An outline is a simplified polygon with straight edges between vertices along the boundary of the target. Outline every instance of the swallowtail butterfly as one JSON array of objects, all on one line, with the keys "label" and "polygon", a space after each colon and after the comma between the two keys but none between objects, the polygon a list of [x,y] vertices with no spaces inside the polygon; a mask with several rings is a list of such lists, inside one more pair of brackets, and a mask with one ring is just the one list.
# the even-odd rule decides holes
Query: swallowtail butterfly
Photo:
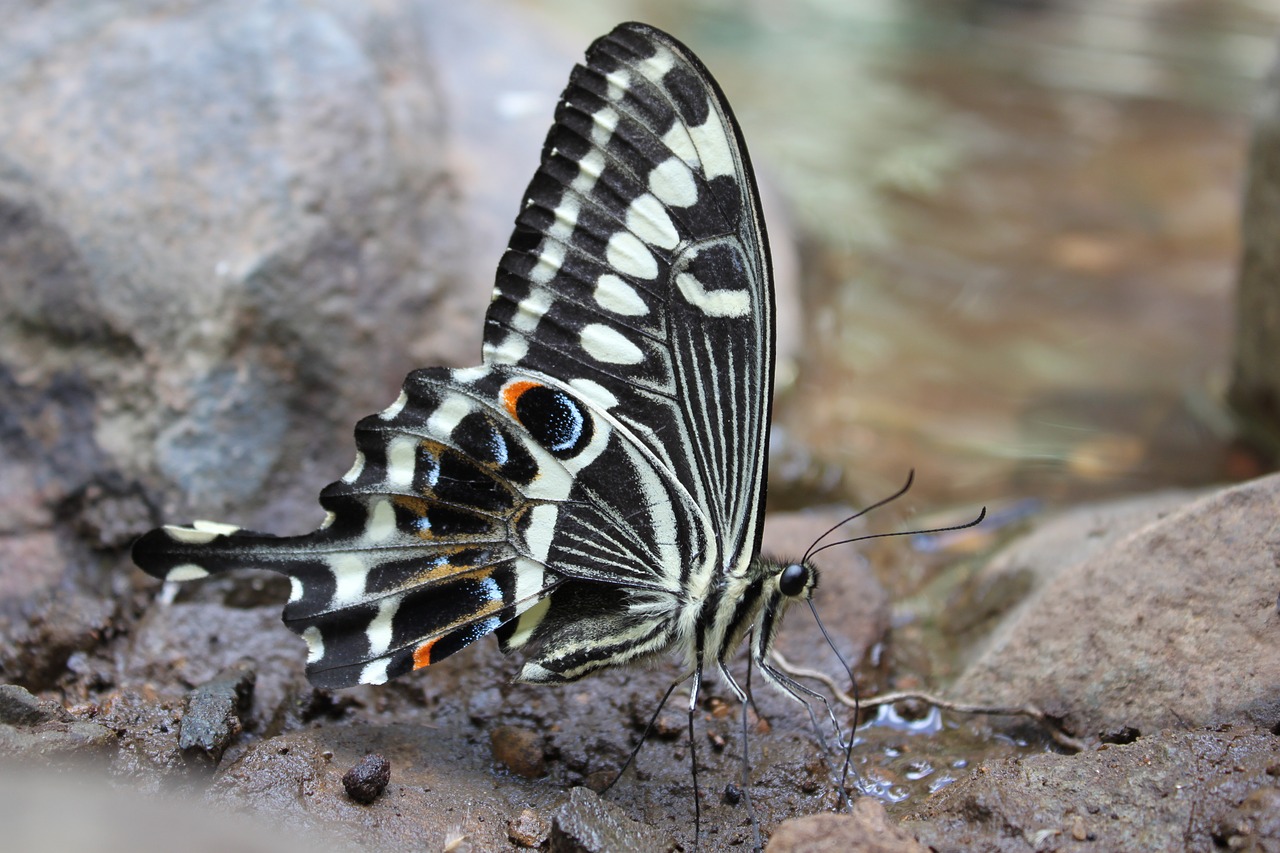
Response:
[{"label": "swallowtail butterfly", "polygon": [[310,681],[327,689],[378,683],[436,663],[492,632],[505,652],[523,653],[522,682],[567,683],[599,670],[674,651],[692,678],[693,703],[704,671],[718,670],[745,701],[725,664],[750,633],[752,658],[768,678],[792,696],[808,692],[770,665],[769,651],[785,606],[811,596],[817,576],[808,562],[780,563],[760,557],[774,356],[773,282],[760,200],[741,132],[717,83],[689,49],[657,28],[629,22],[596,41],[571,75],[500,265],[485,323],[482,365],[463,369],[427,368],[410,373],[396,402],[355,426],[356,463],[319,495],[328,516],[318,530],[299,537],[276,537],[207,522],[152,530],[133,546],[136,565],[162,579],[184,581],[235,568],[264,568],[289,576],[292,592],[282,618],[307,644]]}]

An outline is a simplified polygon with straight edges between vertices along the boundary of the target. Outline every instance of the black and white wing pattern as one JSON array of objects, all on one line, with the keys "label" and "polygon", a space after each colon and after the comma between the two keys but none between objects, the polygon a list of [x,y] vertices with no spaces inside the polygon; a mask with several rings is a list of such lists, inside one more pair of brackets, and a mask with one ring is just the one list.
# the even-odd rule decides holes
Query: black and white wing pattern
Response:
[{"label": "black and white wing pattern", "polygon": [[594,43],[571,75],[503,257],[485,324],[483,364],[474,368],[416,370],[393,405],[357,424],[354,467],[320,494],[327,520],[311,535],[278,538],[205,522],[151,531],[133,548],[136,564],[155,576],[181,581],[232,568],[266,568],[290,576],[293,590],[283,620],[309,644],[308,674],[326,688],[379,682],[436,662],[489,633],[526,656],[521,679],[555,683],[676,647],[692,668],[736,645],[770,593],[758,567],[773,363],[773,287],[761,210],[741,134],[716,83],[697,58],[674,38],[643,24],[624,24]]}]

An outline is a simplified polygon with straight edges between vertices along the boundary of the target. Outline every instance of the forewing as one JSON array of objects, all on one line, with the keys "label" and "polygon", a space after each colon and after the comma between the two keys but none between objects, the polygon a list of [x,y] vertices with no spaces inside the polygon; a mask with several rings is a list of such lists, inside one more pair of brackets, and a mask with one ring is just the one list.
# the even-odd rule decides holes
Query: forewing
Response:
[{"label": "forewing", "polygon": [[485,331],[485,361],[557,376],[627,429],[663,473],[689,492],[703,519],[679,518],[681,524],[705,524],[720,543],[717,551],[685,555],[706,582],[714,571],[742,572],[759,544],[772,373],[773,303],[766,239],[754,179],[738,127],[718,86],[692,52],[668,36],[642,24],[624,24],[592,45],[561,98],[538,171],[528,189],[508,248],[501,262]]}]

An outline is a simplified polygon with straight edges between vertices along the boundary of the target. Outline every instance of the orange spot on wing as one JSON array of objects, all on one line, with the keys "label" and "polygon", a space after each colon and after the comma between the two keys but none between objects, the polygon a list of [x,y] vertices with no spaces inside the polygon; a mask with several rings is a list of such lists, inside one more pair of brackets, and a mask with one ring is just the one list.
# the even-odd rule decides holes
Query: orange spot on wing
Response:
[{"label": "orange spot on wing", "polygon": [[510,383],[503,388],[501,394],[503,404],[512,417],[516,419],[516,405],[519,399],[524,393],[533,388],[539,387],[539,383],[531,381],[525,380]]},{"label": "orange spot on wing", "polygon": [[424,642],[415,649],[413,657],[413,669],[417,670],[431,665],[431,651],[439,637]]}]

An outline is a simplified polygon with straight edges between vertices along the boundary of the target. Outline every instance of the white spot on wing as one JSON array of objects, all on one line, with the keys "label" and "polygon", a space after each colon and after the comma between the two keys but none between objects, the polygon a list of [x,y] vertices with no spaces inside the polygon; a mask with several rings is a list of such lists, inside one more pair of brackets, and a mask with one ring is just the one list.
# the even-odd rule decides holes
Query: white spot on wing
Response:
[{"label": "white spot on wing", "polygon": [[365,462],[365,457],[362,452],[357,451],[355,458],[351,467],[341,478],[342,482],[350,484],[355,482],[364,470]]},{"label": "white spot on wing", "polygon": [[389,662],[387,658],[382,658],[369,662],[363,669],[358,683],[369,684],[383,684],[388,680],[387,675],[387,669]]},{"label": "white spot on wing", "polygon": [[394,508],[390,500],[384,498],[378,500],[374,504],[370,513],[365,532],[366,539],[372,543],[381,543],[393,538],[397,530]]},{"label": "white spot on wing", "polygon": [[607,92],[608,96],[611,100],[620,100],[629,89],[630,85],[630,74],[625,70],[620,68],[608,74],[605,78],[608,84]]},{"label": "white spot on wing", "polygon": [[515,598],[518,603],[531,604],[533,597],[541,592],[545,582],[545,573],[542,566],[525,559],[519,559],[516,564],[516,583]]},{"label": "white spot on wing", "polygon": [[580,202],[576,197],[566,194],[554,212],[554,220],[548,231],[550,235],[562,240],[566,239],[573,233],[580,210]]},{"label": "white spot on wing", "polygon": [[320,660],[324,657],[325,649],[322,634],[317,626],[311,625],[302,632],[301,636],[308,646],[307,663],[311,664]]},{"label": "white spot on wing", "polygon": [[670,157],[651,171],[648,180],[649,191],[658,199],[671,207],[689,207],[697,201],[697,187],[689,166],[678,157]]},{"label": "white spot on wing", "polygon": [[687,272],[676,275],[676,283],[680,292],[685,300],[708,316],[719,317],[742,317],[748,314],[751,308],[749,292],[742,290],[721,290],[707,291],[701,281]]},{"label": "white spot on wing", "polygon": [[379,603],[378,613],[370,623],[366,631],[370,654],[375,655],[383,655],[389,649],[393,636],[393,621],[401,601],[401,596],[390,596]]},{"label": "white spot on wing", "polygon": [[597,146],[603,148],[610,140],[616,128],[619,116],[612,107],[606,106],[592,114],[593,124],[591,132],[591,140]]},{"label": "white spot on wing", "polygon": [[330,609],[338,609],[359,602],[364,596],[368,567],[364,560],[357,553],[346,552],[329,555],[327,561],[335,580],[335,589],[330,604]]},{"label": "white spot on wing", "polygon": [[390,420],[397,416],[402,411],[406,404],[408,399],[406,392],[402,390],[396,400],[377,415],[384,420]]},{"label": "white spot on wing", "polygon": [[170,538],[181,543],[197,545],[206,544],[219,536],[228,536],[240,530],[239,526],[200,520],[196,520],[189,527],[170,525],[166,525],[163,529]]},{"label": "white spot on wing", "polygon": [[418,441],[415,436],[397,435],[388,442],[386,452],[386,482],[388,487],[407,489],[412,485],[415,469],[415,460]]},{"label": "white spot on wing", "polygon": [[471,384],[488,376],[490,372],[489,368],[482,365],[465,368],[456,368],[450,371],[450,377],[456,382],[463,384]]},{"label": "white spot on wing", "polygon": [[645,316],[649,311],[648,305],[634,288],[617,276],[610,274],[603,274],[598,278],[593,296],[599,306],[618,315],[629,316]]},{"label": "white spot on wing", "polygon": [[629,230],[647,243],[666,249],[673,249],[680,239],[674,224],[662,203],[652,193],[645,193],[632,201],[627,210],[625,222]]},{"label": "white spot on wing", "polygon": [[603,151],[594,149],[587,152],[579,162],[579,172],[570,185],[571,189],[584,195],[591,191],[603,170],[605,165]]},{"label": "white spot on wing", "polygon": [[593,380],[585,378],[575,378],[569,383],[572,388],[579,393],[581,397],[595,408],[606,411],[618,405],[618,399],[606,388]]},{"label": "white spot on wing", "polygon": [[430,434],[443,437],[448,437],[465,417],[475,410],[475,403],[460,394],[453,393],[445,397],[429,418],[427,424],[427,429]]},{"label": "white spot on wing", "polygon": [[602,324],[589,324],[580,331],[580,343],[585,351],[598,362],[614,364],[637,364],[644,360],[643,352],[630,340],[613,328]]},{"label": "white spot on wing", "polygon": [[533,288],[527,297],[520,302],[511,321],[513,328],[525,333],[532,333],[537,327],[542,317],[550,307],[553,301],[551,292],[543,288]]},{"label": "white spot on wing", "polygon": [[699,164],[698,152],[688,131],[683,123],[676,121],[668,132],[662,138],[663,143],[672,151],[690,168],[697,168]]},{"label": "white spot on wing", "polygon": [[653,255],[640,239],[628,231],[618,231],[611,236],[606,247],[606,259],[610,266],[622,273],[636,278],[650,280],[658,275],[658,265]]},{"label": "white spot on wing", "polygon": [[506,644],[511,648],[519,648],[527,642],[535,628],[540,624],[550,607],[551,599],[548,595],[523,611],[516,624],[516,628],[508,639]]},{"label": "white spot on wing", "polygon": [[702,125],[687,128],[702,164],[703,174],[709,179],[724,175],[733,176],[737,170],[732,148],[726,133],[726,129],[721,122],[713,104],[709,101],[707,118]]},{"label": "white spot on wing", "polygon": [[654,83],[660,83],[663,77],[674,67],[675,61],[674,55],[664,47],[659,47],[655,55],[646,59],[639,63],[638,68],[642,76]]},{"label": "white spot on wing", "polygon": [[549,282],[560,268],[564,260],[565,248],[563,244],[550,240],[543,240],[540,246],[540,250],[535,264],[529,274],[531,280],[542,285]]},{"label": "white spot on wing", "polygon": [[290,592],[289,603],[294,603],[302,600],[305,592],[304,587],[300,579],[291,575],[289,578],[290,584]]},{"label": "white spot on wing", "polygon": [[501,364],[516,364],[526,356],[528,351],[528,340],[522,335],[514,332],[507,335],[500,345],[495,346],[485,345],[484,350],[485,362]]},{"label": "white spot on wing", "polygon": [[165,581],[182,582],[200,579],[208,576],[209,572],[205,569],[195,564],[188,563],[175,566],[168,571],[165,576]]},{"label": "white spot on wing", "polygon": [[[546,563],[549,553],[558,516],[558,507],[553,504],[541,504],[534,507],[531,511],[530,523],[527,528],[526,544],[533,559],[542,564]],[[522,598],[517,584],[517,599]],[[540,589],[541,579],[539,575],[538,583]]]}]

